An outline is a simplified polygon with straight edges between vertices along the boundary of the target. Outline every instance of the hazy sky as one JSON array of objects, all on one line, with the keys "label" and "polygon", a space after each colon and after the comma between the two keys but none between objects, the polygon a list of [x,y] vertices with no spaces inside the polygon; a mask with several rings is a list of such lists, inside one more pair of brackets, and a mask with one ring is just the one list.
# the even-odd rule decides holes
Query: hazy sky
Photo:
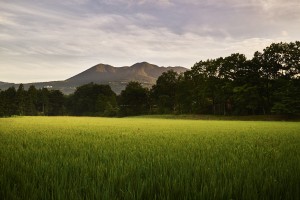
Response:
[{"label": "hazy sky", "polygon": [[138,62],[145,61],[162,66],[182,66],[190,68],[196,62],[202,59],[214,58],[229,55],[236,52],[243,53],[250,59],[256,50],[260,51],[273,42],[285,41],[290,42],[300,40],[300,0],[0,0],[0,81],[11,82],[28,82],[58,80],[64,80],[98,63],[110,64],[116,66],[128,66]]}]

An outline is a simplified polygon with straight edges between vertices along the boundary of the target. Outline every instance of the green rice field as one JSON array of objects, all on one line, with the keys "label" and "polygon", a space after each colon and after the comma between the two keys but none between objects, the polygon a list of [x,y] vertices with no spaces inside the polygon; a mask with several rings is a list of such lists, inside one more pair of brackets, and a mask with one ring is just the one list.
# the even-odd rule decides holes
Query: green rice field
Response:
[{"label": "green rice field", "polygon": [[136,118],[102,118],[80,117],[16,117],[14,118],[0,118],[0,199],[142,199],[295,199],[300,199],[300,122],[235,121],[176,119],[167,119],[140,117]]}]

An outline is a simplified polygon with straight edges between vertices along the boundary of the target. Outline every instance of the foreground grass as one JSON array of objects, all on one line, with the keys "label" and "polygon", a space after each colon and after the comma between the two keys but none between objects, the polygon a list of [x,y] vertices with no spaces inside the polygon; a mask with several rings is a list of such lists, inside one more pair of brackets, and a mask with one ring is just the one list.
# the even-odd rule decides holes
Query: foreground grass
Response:
[{"label": "foreground grass", "polygon": [[125,118],[119,119],[105,118],[45,117],[0,118],[0,193],[1,199],[300,199],[300,122],[262,122],[179,120],[148,118]]}]

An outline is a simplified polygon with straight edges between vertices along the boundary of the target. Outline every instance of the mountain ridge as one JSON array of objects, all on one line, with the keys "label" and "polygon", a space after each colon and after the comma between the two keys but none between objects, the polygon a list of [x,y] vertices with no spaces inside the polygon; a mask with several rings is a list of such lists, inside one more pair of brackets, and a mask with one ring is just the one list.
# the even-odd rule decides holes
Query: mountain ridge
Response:
[{"label": "mountain ridge", "polygon": [[[70,94],[74,92],[78,86],[92,82],[99,84],[107,84],[111,86],[112,90],[118,94],[125,88],[128,82],[133,81],[137,81],[141,83],[144,87],[150,88],[155,83],[157,79],[162,73],[167,71],[172,70],[178,73],[183,73],[189,69],[182,67],[160,67],[156,65],[145,62],[140,62],[134,64],[130,66],[117,67],[107,64],[103,64],[101,63],[93,66],[65,80],[61,81],[54,81],[42,82],[28,83],[24,84],[25,89],[29,88],[30,85],[33,85],[37,88],[42,88],[57,89],[61,91],[66,94]],[[4,90],[12,86],[18,87],[19,84],[7,83],[0,81],[0,89]]]}]

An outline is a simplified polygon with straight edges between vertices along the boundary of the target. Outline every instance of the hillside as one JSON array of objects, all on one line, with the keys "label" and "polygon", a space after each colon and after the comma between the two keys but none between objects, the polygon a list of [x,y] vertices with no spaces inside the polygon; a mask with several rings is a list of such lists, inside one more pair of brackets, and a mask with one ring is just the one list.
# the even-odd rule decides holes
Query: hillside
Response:
[{"label": "hillside", "polygon": [[9,87],[16,85],[12,83],[2,82],[0,81],[0,89],[5,89]]},{"label": "hillside", "polygon": [[[128,82],[133,81],[137,81],[141,83],[146,87],[150,87],[155,83],[157,79],[162,73],[172,69],[173,70],[178,73],[184,72],[188,69],[181,67],[161,67],[145,62],[140,62],[142,63],[137,63],[131,66],[119,67],[115,67],[110,65],[104,64],[99,64],[92,67],[66,80],[62,81],[41,82],[37,83],[30,83],[24,84],[26,90],[31,84],[37,88],[41,88],[45,87],[51,89],[56,89],[61,90],[64,94],[69,94],[73,93],[78,86],[92,82],[100,84],[109,84],[114,91],[118,94],[125,88]],[[18,87],[18,84],[12,84],[0,82],[0,89],[6,89],[12,86]]]}]

